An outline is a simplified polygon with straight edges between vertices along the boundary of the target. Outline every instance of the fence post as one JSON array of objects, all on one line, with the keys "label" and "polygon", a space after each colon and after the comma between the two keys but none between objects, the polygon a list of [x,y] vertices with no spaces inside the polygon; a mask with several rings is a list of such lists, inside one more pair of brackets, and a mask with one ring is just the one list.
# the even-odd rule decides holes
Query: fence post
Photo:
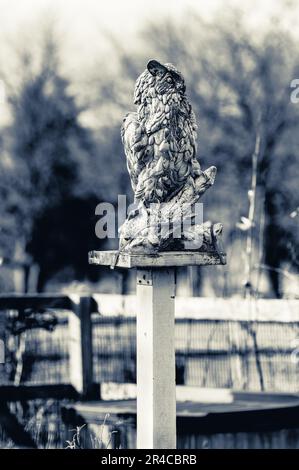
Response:
[{"label": "fence post", "polygon": [[90,398],[94,391],[93,370],[92,339],[91,304],[91,297],[84,296],[79,298],[78,302],[72,301],[73,309],[69,314],[69,320],[68,324],[69,330],[69,353],[70,383],[83,398]]}]

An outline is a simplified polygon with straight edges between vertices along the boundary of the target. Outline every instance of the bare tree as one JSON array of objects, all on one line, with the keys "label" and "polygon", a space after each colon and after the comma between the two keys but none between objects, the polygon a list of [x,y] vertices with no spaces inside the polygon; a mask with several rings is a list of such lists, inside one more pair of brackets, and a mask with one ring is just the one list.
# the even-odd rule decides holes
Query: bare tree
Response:
[{"label": "bare tree", "polygon": [[[5,211],[6,215],[4,220],[13,220],[13,229],[10,233],[10,241],[13,248],[9,254],[12,258],[17,245],[19,245],[27,276],[31,261],[41,265],[42,260],[53,251],[49,245],[41,254],[45,238],[49,243],[51,234],[59,231],[60,237],[52,236],[52,242],[63,239],[65,248],[69,246],[67,236],[73,231],[73,241],[79,231],[75,231],[75,222],[72,230],[66,228],[64,223],[76,217],[75,213],[59,219],[60,227],[55,226],[55,220],[52,216],[52,226],[48,224],[47,231],[40,232],[39,227],[44,216],[55,209],[59,213],[59,207],[72,197],[77,198],[95,197],[99,192],[99,188],[94,184],[92,159],[96,156],[91,131],[81,124],[79,117],[82,111],[69,91],[69,82],[60,72],[58,46],[55,37],[50,30],[45,30],[38,61],[35,53],[26,48],[19,56],[20,76],[17,84],[11,88],[10,99],[12,114],[12,123],[7,131],[8,148],[10,156],[10,167],[3,170],[3,180],[6,186]],[[51,260],[47,259],[46,267],[51,271]],[[39,289],[43,288],[44,282],[39,282]],[[40,277],[45,277],[45,272],[40,272]],[[75,208],[70,203],[67,207]],[[93,200],[92,205],[97,206]]]}]

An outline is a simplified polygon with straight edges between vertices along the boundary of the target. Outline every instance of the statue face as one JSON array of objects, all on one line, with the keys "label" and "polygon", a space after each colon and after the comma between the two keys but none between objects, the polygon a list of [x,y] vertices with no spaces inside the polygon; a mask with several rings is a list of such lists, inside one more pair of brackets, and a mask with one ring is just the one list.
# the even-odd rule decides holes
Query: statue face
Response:
[{"label": "statue face", "polygon": [[185,85],[184,80],[180,74],[176,72],[170,64],[163,65],[158,62],[154,60],[150,60],[147,66],[148,71],[156,78],[156,88],[158,93],[162,95],[169,92],[177,92],[181,94],[185,94]]}]

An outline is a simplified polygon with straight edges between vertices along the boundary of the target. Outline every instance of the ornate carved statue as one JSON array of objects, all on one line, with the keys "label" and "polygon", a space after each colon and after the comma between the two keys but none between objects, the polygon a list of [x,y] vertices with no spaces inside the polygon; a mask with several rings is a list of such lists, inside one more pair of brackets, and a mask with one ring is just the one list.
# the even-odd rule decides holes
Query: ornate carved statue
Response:
[{"label": "ornate carved statue", "polygon": [[217,240],[222,230],[222,224],[199,223],[198,212],[196,205],[200,197],[214,182],[216,170],[213,166],[203,172],[196,157],[196,119],[190,103],[185,94],[185,82],[181,73],[171,64],[161,64],[155,60],[150,60],[145,71],[138,78],[135,86],[134,103],[138,106],[137,111],[127,114],[123,122],[121,133],[136,206],[120,229],[120,250],[153,253],[160,251],[185,250],[215,251],[217,247]]}]

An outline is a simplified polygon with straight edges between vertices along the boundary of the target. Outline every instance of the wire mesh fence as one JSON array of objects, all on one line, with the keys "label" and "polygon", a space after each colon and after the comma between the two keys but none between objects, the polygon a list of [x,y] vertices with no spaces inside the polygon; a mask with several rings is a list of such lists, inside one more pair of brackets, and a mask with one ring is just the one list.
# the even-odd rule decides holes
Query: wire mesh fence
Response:
[{"label": "wire mesh fence", "polygon": [[[299,322],[286,323],[272,322],[249,322],[218,320],[199,320],[186,318],[176,320],[176,379],[178,384],[206,387],[234,388],[252,390],[282,391],[297,392],[299,388],[298,363],[294,359],[294,340],[299,336]],[[97,319],[93,325],[94,367],[96,380],[100,382],[136,382],[136,351],[135,334],[136,328],[135,317],[110,317]]]},{"label": "wire mesh fence", "polygon": [[[182,309],[176,320],[175,335],[176,357],[176,384],[212,388],[230,388],[257,391],[298,392],[299,387],[298,362],[299,319],[290,313],[282,322],[272,313],[266,318],[245,320],[243,316],[227,312],[229,304],[225,304],[215,312],[208,319],[198,315],[197,308],[207,314],[208,310],[202,309],[202,299],[192,300],[192,304],[186,305],[186,315]],[[17,334],[10,329],[5,330],[5,363],[0,365],[0,384],[29,385],[70,383],[70,344],[72,340],[70,332],[69,311],[52,309],[56,322],[52,330],[42,327],[29,328]],[[92,313],[92,343],[94,382],[107,384],[108,394],[122,393],[120,384],[136,383],[136,315],[131,306],[134,299],[128,298],[129,305],[124,314],[121,307],[127,300],[112,305],[106,296],[99,304],[99,313]],[[66,423],[62,417],[63,404],[69,405],[70,400],[38,399],[29,401],[8,403],[10,410],[33,438],[39,448],[67,447],[74,445],[74,436],[77,431],[73,423]],[[131,423],[119,422],[103,427],[95,426],[90,423],[80,431],[80,444],[84,449],[100,446],[130,448],[135,446],[135,428]],[[179,448],[197,447],[202,448],[233,445],[240,448],[255,447],[265,447],[272,445],[267,436],[256,435],[256,442],[250,441],[252,434],[242,436],[232,435],[233,443],[228,435],[202,436],[183,433],[179,440]],[[293,437],[294,429],[270,437],[279,440],[282,447],[297,446]],[[3,447],[13,447],[14,443],[7,438],[4,431],[0,428],[0,442]],[[2,312],[1,319],[15,318],[15,312]],[[99,442],[99,433],[104,440]]]},{"label": "wire mesh fence", "polygon": [[[191,318],[187,315],[176,319],[175,337],[176,345],[176,379],[178,384],[205,387],[236,388],[234,389],[297,392],[299,388],[298,362],[295,348],[299,338],[299,321],[247,321],[239,320]],[[5,364],[0,364],[0,384],[11,383],[23,383],[28,384],[45,383],[52,384],[69,382],[69,347],[70,341],[67,311],[56,311],[57,323],[52,332],[41,328],[29,329],[18,335],[6,334],[6,355]],[[92,316],[92,341],[94,378],[95,382],[136,383],[136,316],[113,314],[106,316],[95,312]]]},{"label": "wire mesh fence", "polygon": [[48,384],[67,383],[69,376],[68,357],[69,359],[68,346],[68,321],[66,312],[56,312],[57,324],[52,332],[42,328],[29,329],[19,334],[13,334],[9,331],[6,332],[5,339],[5,363],[0,365],[0,384],[39,384],[43,383]]}]

